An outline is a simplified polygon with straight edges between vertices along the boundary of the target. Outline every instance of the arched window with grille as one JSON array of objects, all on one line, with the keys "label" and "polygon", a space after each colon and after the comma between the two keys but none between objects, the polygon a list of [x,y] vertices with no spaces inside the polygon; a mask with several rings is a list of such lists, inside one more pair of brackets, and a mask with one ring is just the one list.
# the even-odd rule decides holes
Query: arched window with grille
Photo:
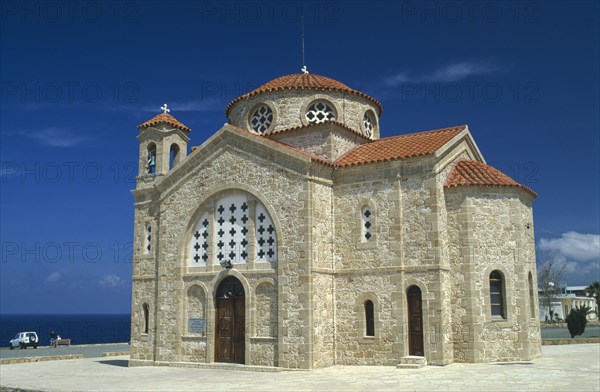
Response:
[{"label": "arched window with grille", "polygon": [[[277,261],[277,234],[274,222],[266,207],[248,193],[241,191],[231,190],[211,200],[214,210],[204,209],[195,224],[188,245],[187,265],[191,267],[202,267],[210,265],[218,265],[222,263],[239,264],[247,264],[252,261],[258,263],[273,263]],[[253,242],[253,246],[249,245]]]},{"label": "arched window with grille", "polygon": [[150,223],[146,223],[145,227],[144,238],[144,244],[143,253],[146,254],[150,254],[152,243],[152,227]]},{"label": "arched window with grille", "polygon": [[373,236],[373,214],[372,210],[368,205],[364,205],[361,209],[361,242],[368,242],[372,240]]}]

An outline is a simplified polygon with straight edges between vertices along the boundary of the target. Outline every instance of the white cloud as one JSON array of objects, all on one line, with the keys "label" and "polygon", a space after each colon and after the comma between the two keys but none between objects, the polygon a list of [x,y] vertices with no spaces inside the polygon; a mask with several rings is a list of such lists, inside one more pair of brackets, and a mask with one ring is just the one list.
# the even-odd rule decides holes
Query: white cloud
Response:
[{"label": "white cloud", "polygon": [[48,275],[46,279],[46,283],[51,283],[49,284],[57,283],[61,278],[62,277],[60,273],[56,271]]},{"label": "white cloud", "polygon": [[550,263],[559,269],[563,271],[563,280],[570,285],[586,285],[593,280],[597,280],[600,273],[600,235],[594,234],[584,234],[571,231],[558,235],[561,237],[549,239],[543,238],[539,240],[538,247],[538,259],[540,263],[539,270]]},{"label": "white cloud", "polygon": [[119,285],[122,281],[121,278],[116,275],[112,274],[107,274],[102,277],[99,282],[98,282],[100,286],[105,287],[115,287]]},{"label": "white cloud", "polygon": [[547,239],[542,238],[539,242],[539,248],[543,251],[553,251],[565,257],[566,259],[578,261],[590,261],[596,259],[600,259],[600,235],[594,234],[583,234],[572,231],[561,234],[561,238]]},{"label": "white cloud", "polygon": [[21,135],[36,140],[41,143],[51,147],[67,148],[78,145],[88,140],[88,138],[81,135],[77,135],[70,131],[63,129],[51,127],[43,129],[31,131],[22,131],[18,133]]},{"label": "white cloud", "polygon": [[430,73],[417,75],[411,75],[408,71],[404,71],[384,80],[386,86],[391,87],[395,87],[403,83],[439,82],[447,83],[460,81],[472,76],[482,75],[499,71],[499,67],[495,65],[484,63],[463,62],[448,65],[437,69]]}]

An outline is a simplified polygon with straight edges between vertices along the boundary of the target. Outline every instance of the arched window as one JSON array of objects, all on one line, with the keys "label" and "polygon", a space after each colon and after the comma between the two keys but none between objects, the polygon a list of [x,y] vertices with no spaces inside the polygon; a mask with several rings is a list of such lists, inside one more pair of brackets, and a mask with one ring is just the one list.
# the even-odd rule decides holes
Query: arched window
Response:
[{"label": "arched window", "polygon": [[505,300],[505,295],[504,280],[503,276],[501,272],[497,270],[490,272],[489,281],[490,293],[491,313],[492,317],[500,317],[504,319],[506,318]]},{"label": "arched window", "polygon": [[529,272],[528,277],[529,298],[530,308],[530,317],[532,318],[536,318],[535,313],[535,307],[534,294],[533,283],[532,274],[533,273]]},{"label": "arched window", "polygon": [[[232,264],[245,264],[252,260],[256,262],[275,262],[277,258],[277,234],[270,215],[263,204],[252,199],[249,194],[239,191],[229,193],[213,201],[215,208],[212,212],[204,211],[196,223],[189,243],[188,254],[188,265],[193,267],[217,264],[228,261]],[[254,253],[250,254],[251,249],[250,242],[254,243]]]},{"label": "arched window", "polygon": [[143,307],[144,327],[143,328],[144,334],[148,334],[149,328],[149,305],[146,303],[144,303],[142,307]]},{"label": "arched window", "polygon": [[144,254],[149,254],[151,250],[152,231],[152,227],[148,222],[145,227],[145,231],[144,248],[143,250]]},{"label": "arched window", "polygon": [[361,208],[361,242],[367,242],[371,240],[373,236],[372,229],[373,231],[373,215],[371,209],[367,204]]},{"label": "arched window", "polygon": [[148,174],[155,174],[156,172],[156,146],[154,143],[150,143],[147,148],[147,163],[146,170]]},{"label": "arched window", "polygon": [[375,337],[375,330],[374,307],[374,303],[370,300],[366,300],[364,304],[365,318],[365,336],[371,337]]},{"label": "arched window", "polygon": [[175,143],[171,145],[170,150],[169,170],[172,170],[178,162],[178,157],[180,150],[179,146]]}]

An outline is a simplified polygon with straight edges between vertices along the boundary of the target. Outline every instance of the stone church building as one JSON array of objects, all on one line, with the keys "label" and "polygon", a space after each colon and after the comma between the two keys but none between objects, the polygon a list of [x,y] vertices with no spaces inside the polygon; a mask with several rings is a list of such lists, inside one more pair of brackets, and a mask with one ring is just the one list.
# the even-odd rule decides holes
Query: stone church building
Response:
[{"label": "stone church building", "polygon": [[188,155],[189,129],[167,110],[139,126],[140,163],[135,196],[134,252],[130,365],[194,365],[220,362],[297,369],[309,369],[340,365],[394,365],[416,361],[432,364],[528,360],[541,356],[532,211],[535,193],[486,163],[466,125],[381,138],[379,122],[383,107],[376,99],[327,77],[304,73],[279,77],[232,101],[225,109],[227,123]]}]

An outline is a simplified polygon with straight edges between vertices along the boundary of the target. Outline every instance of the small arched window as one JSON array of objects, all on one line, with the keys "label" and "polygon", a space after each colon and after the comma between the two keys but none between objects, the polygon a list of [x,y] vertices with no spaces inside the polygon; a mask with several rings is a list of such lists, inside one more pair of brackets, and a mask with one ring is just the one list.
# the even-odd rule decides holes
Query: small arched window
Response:
[{"label": "small arched window", "polygon": [[154,143],[150,143],[147,148],[147,163],[146,170],[148,174],[155,174],[156,172],[156,146]]},{"label": "small arched window", "polygon": [[142,307],[143,307],[144,326],[143,331],[144,334],[148,334],[149,328],[149,305],[146,303],[144,303]]},{"label": "small arched window", "polygon": [[505,284],[503,276],[501,272],[497,270],[490,272],[489,281],[490,293],[491,313],[492,317],[500,317],[504,319],[506,318],[505,300],[505,290],[504,286]]},{"label": "small arched window", "polygon": [[371,240],[373,236],[373,216],[371,208],[367,204],[361,208],[361,242],[367,242]]},{"label": "small arched window", "polygon": [[375,337],[375,330],[374,307],[374,303],[370,300],[366,300],[364,304],[365,318],[365,336],[371,337]]},{"label": "small arched window", "polygon": [[178,156],[180,152],[180,149],[178,145],[174,143],[174,144],[171,145],[170,150],[169,170],[172,170],[178,162]]},{"label": "small arched window", "polygon": [[533,273],[529,272],[528,277],[529,298],[530,308],[530,317],[532,318],[536,318],[535,313],[535,305],[534,296],[533,281],[532,274]]},{"label": "small arched window", "polygon": [[145,227],[145,228],[144,251],[143,249],[144,254],[149,254],[151,250],[152,231],[152,227],[148,222]]}]

